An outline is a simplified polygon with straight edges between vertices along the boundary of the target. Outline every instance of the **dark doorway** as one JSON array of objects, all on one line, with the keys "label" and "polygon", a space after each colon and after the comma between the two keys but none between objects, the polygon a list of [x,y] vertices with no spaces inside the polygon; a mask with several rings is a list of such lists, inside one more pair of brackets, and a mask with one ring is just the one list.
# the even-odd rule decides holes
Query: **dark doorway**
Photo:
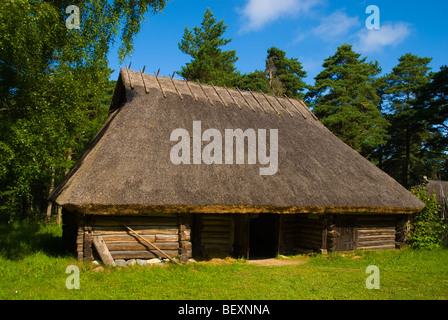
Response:
[{"label": "dark doorway", "polygon": [[278,222],[277,215],[269,213],[260,213],[258,217],[250,219],[249,234],[249,259],[260,258],[268,258],[273,257],[277,254],[278,244]]}]

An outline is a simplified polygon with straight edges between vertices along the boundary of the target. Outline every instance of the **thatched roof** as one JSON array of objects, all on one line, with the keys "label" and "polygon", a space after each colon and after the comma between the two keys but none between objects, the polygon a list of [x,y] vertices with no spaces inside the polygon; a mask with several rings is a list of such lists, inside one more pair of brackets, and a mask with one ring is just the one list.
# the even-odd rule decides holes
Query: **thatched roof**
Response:
[{"label": "thatched roof", "polygon": [[[413,213],[424,207],[421,202],[397,182],[344,143],[323,126],[301,101],[217,87],[163,77],[155,77],[122,68],[111,107],[110,116],[85,153],[63,181],[56,187],[49,199],[69,209],[84,213],[105,214],[143,214],[153,212],[215,212],[246,213],[251,212],[302,213]],[[259,175],[260,164],[186,164],[174,165],[170,159],[170,150],[177,143],[170,140],[171,131],[182,127],[191,133],[193,121],[202,121],[202,130],[214,128],[224,133],[226,129],[278,129],[278,171],[272,175]]]},{"label": "thatched roof", "polygon": [[429,194],[431,194],[434,192],[437,198],[438,204],[442,205],[443,203],[444,205],[448,204],[448,181],[434,180],[428,180],[426,187]]}]

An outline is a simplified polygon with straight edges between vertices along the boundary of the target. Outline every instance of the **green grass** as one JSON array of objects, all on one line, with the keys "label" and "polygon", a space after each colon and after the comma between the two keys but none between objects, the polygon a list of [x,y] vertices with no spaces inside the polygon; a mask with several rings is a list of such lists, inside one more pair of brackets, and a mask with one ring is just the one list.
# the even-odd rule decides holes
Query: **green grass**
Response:
[{"label": "green grass", "polygon": [[[290,257],[289,259],[308,260],[304,264],[271,267],[250,265],[243,261],[234,261],[216,265],[199,263],[181,266],[174,265],[147,267],[137,266],[125,268],[106,268],[101,272],[95,272],[92,264],[79,262],[73,257],[65,253],[62,248],[60,228],[52,225],[46,226],[26,225],[0,225],[0,299],[233,299],[376,299],[448,299],[448,249],[426,250],[411,250],[372,252],[361,251],[353,253]],[[377,265],[380,271],[380,289],[366,289],[365,283],[368,276],[365,272],[367,265]],[[77,265],[80,270],[80,289],[66,289],[66,280],[69,275],[65,273],[68,265]]]}]

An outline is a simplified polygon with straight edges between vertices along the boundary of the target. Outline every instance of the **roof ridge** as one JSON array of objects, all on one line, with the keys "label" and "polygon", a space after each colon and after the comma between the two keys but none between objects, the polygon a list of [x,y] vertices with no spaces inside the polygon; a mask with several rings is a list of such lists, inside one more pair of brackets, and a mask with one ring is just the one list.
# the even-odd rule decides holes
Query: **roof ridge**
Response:
[{"label": "roof ridge", "polygon": [[237,87],[235,89],[224,86],[215,86],[211,81],[210,84],[179,79],[174,79],[174,74],[168,77],[164,76],[159,76],[160,69],[152,75],[143,73],[145,69],[133,72],[128,65],[126,68],[122,68],[120,73],[125,89],[128,88],[133,91],[137,87],[142,87],[145,94],[149,94],[151,89],[160,91],[163,97],[167,99],[167,92],[173,92],[183,101],[185,96],[191,96],[197,103],[202,95],[212,106],[216,103],[221,104],[228,109],[232,104],[237,106],[241,110],[245,105],[254,112],[258,110],[268,114],[275,114],[279,116],[283,113],[288,114],[292,117],[299,115],[305,120],[309,118],[307,115],[311,115],[311,119],[318,121],[318,119],[301,99],[286,97],[277,97],[274,93],[254,92],[251,90],[242,90]]}]

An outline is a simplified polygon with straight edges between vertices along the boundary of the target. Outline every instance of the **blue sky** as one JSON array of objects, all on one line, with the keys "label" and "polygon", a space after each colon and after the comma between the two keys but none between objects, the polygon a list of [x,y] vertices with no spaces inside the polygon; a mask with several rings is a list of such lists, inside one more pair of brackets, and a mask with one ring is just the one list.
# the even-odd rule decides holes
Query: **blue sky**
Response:
[{"label": "blue sky", "polygon": [[[116,71],[110,77],[117,80],[120,67],[127,65],[132,62],[131,69],[138,70],[146,66],[146,73],[152,73],[160,68],[160,75],[169,76],[191,60],[190,56],[184,54],[177,48],[185,27],[191,28],[201,23],[205,10],[210,7],[216,18],[223,21],[228,27],[224,36],[233,40],[223,49],[227,50],[236,49],[239,59],[235,65],[240,72],[249,73],[257,69],[264,70],[267,49],[273,45],[286,52],[287,57],[298,58],[308,75],[305,81],[310,84],[314,84],[314,77],[321,71],[324,59],[334,54],[338,46],[346,42],[352,44],[354,49],[369,61],[377,60],[385,73],[389,73],[396,64],[399,57],[408,52],[421,56],[432,57],[431,67],[437,72],[442,65],[448,65],[448,42],[446,17],[448,10],[448,2],[443,0],[410,1],[400,0],[342,1],[311,0],[169,0],[162,14],[147,15],[147,19],[134,42],[134,53],[119,65],[116,46],[109,54],[110,67]],[[369,30],[366,26],[366,20],[370,14],[365,11],[369,5],[376,5],[380,12],[380,30]]]}]

